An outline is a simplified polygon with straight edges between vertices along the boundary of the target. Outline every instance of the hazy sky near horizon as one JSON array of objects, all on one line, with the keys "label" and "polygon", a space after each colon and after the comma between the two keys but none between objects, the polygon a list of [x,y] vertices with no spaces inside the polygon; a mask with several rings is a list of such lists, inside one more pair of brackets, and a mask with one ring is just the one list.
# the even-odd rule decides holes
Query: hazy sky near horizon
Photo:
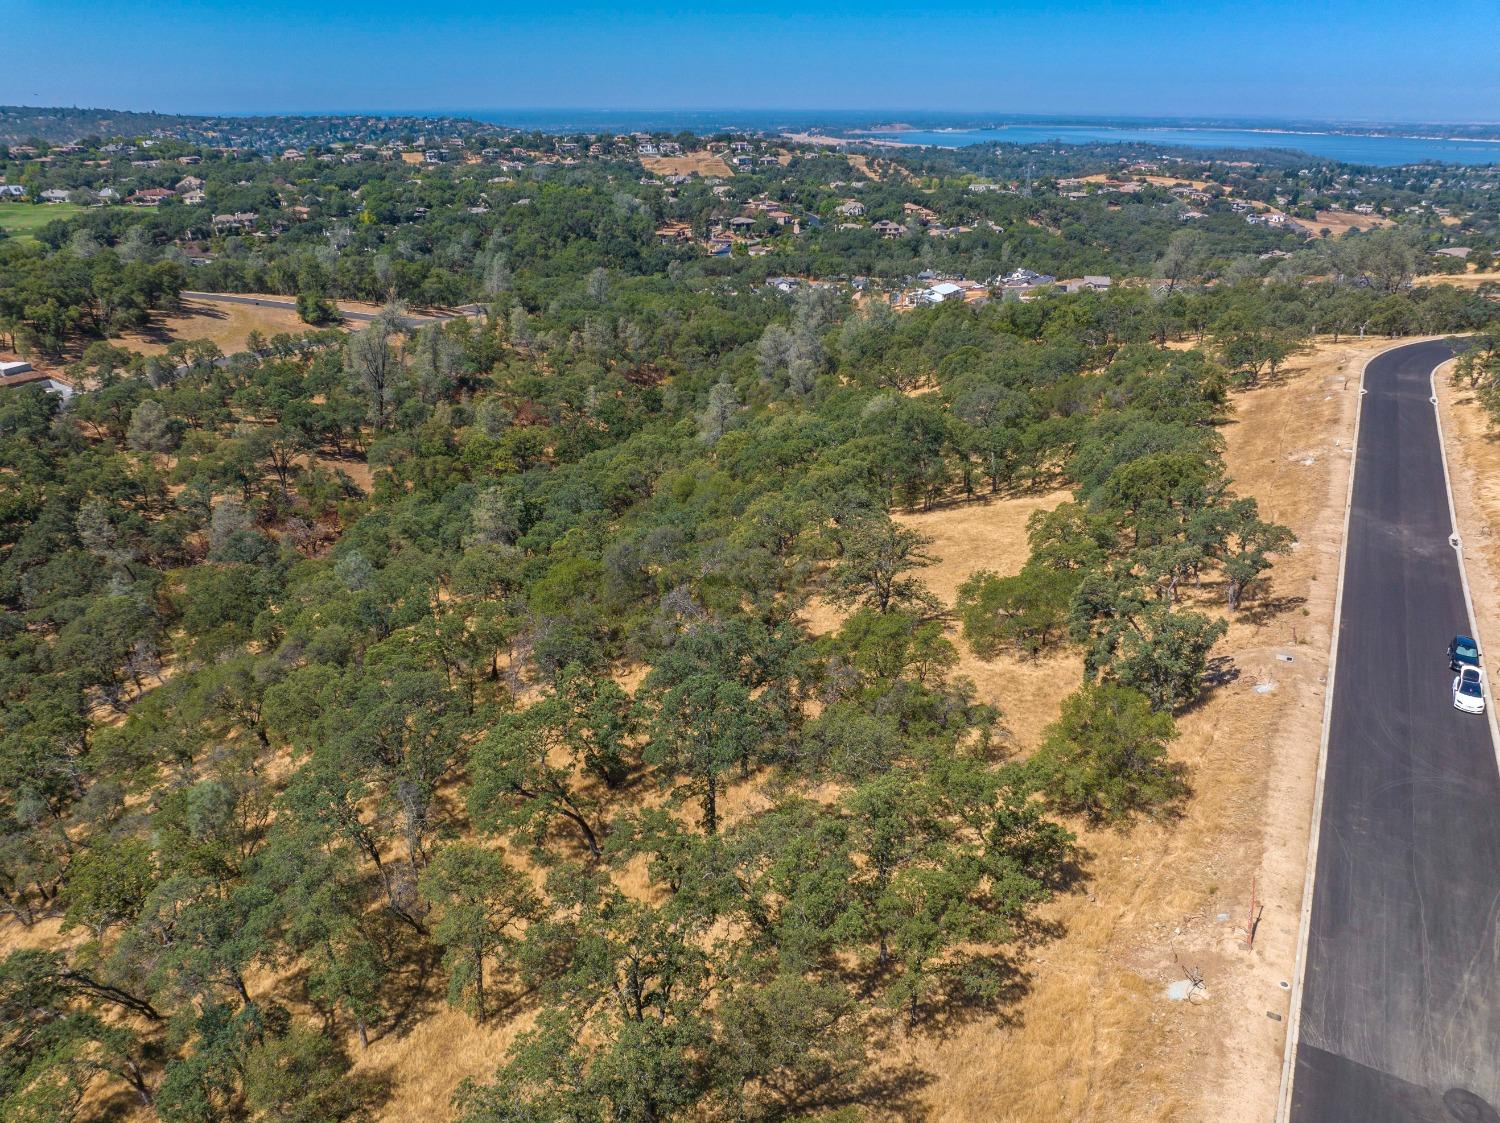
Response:
[{"label": "hazy sky near horizon", "polygon": [[1376,0],[1136,0],[1038,0],[922,6],[873,0],[804,3],[739,0],[696,6],[665,0],[577,0],[564,4],[436,0],[331,0],[161,0],[153,5],[101,0],[6,0],[0,7],[0,56],[6,60],[0,102],[188,112],[371,111],[546,107],[631,108],[899,109],[1007,113],[1340,118],[1421,121],[1500,121],[1500,0],[1445,0],[1430,4]]}]

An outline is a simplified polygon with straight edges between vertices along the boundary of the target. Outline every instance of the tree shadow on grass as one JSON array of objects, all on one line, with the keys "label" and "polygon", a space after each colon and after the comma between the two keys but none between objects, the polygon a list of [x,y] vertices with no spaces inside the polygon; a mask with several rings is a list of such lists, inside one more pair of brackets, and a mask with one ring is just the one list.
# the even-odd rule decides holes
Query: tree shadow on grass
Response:
[{"label": "tree shadow on grass", "polygon": [[918,1094],[933,1082],[933,1076],[911,1061],[875,1065],[866,1052],[846,1068],[824,1067],[789,1080],[768,1081],[757,1090],[755,1109],[750,1117],[764,1122],[796,1120],[847,1109],[857,1109],[859,1120],[899,1121],[920,1120],[928,1117],[928,1108],[917,1099]]},{"label": "tree shadow on grass", "polygon": [[1247,604],[1242,604],[1240,611],[1241,618],[1259,628],[1277,617],[1300,608],[1306,604],[1307,598],[1302,596],[1289,595],[1287,596],[1258,598]]},{"label": "tree shadow on grass", "polygon": [[386,983],[381,997],[390,1014],[389,1018],[370,1033],[371,1043],[389,1036],[404,1038],[420,1023],[443,1006],[445,999],[441,989],[438,968],[440,960],[440,951],[428,941],[408,938],[392,919],[395,946]]},{"label": "tree shadow on grass", "polygon": [[1180,718],[1201,708],[1215,692],[1238,681],[1241,676],[1241,670],[1230,655],[1221,655],[1210,659],[1199,679],[1201,690],[1197,697],[1183,706],[1175,712],[1174,716]]}]

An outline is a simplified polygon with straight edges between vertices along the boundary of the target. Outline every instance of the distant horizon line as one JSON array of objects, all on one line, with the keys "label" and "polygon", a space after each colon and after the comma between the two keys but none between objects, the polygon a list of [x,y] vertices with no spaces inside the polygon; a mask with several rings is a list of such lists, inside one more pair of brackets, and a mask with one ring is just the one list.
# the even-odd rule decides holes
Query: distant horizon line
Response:
[{"label": "distant horizon line", "polygon": [[1290,115],[1135,113],[1108,114],[1093,112],[1030,112],[960,109],[809,107],[735,105],[713,106],[673,106],[525,105],[406,107],[374,108],[367,107],[275,109],[166,109],[51,104],[47,105],[10,105],[2,108],[38,111],[50,109],[149,114],[186,117],[341,117],[345,116],[458,118],[511,113],[527,115],[564,114],[699,116],[722,114],[788,115],[812,120],[822,115],[868,119],[896,125],[902,116],[970,122],[993,121],[1026,121],[1087,124],[1172,122],[1182,126],[1208,126],[1231,124],[1242,126],[1299,125],[1350,126],[1366,128],[1419,126],[1460,127],[1500,126],[1500,119],[1456,119]]}]

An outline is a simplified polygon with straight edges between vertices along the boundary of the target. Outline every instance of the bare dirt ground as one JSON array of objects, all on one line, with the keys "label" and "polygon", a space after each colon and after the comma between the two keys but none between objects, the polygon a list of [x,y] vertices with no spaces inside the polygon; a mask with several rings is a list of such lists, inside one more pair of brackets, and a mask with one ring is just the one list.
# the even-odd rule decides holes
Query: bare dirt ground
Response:
[{"label": "bare dirt ground", "polygon": [[734,175],[733,170],[717,153],[695,152],[679,156],[640,156],[640,162],[646,170],[654,175],[690,175],[695,173],[705,177],[715,176],[726,177]]}]

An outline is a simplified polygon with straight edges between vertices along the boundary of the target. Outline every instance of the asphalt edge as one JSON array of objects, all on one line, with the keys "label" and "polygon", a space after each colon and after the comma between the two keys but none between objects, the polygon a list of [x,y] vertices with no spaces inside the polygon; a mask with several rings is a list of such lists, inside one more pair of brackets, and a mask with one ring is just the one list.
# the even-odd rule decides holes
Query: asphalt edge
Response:
[{"label": "asphalt edge", "polygon": [[[1435,377],[1439,368],[1456,356],[1456,352],[1448,359],[1435,365],[1429,375],[1430,395],[1441,456],[1450,518],[1450,542],[1455,552],[1472,638],[1478,643],[1482,658],[1487,649],[1480,634],[1477,613],[1475,609],[1468,577],[1463,545],[1464,539],[1459,527],[1452,487],[1448,455]],[[1500,769],[1500,730],[1495,711],[1494,690],[1490,689],[1485,710],[1491,734],[1492,746],[1496,752],[1497,769]]]},{"label": "asphalt edge", "polygon": [[1325,682],[1325,703],[1321,731],[1305,875],[1281,1076],[1275,1119],[1279,1123],[1288,1123],[1289,1119],[1295,1055],[1299,1040],[1307,946],[1310,934],[1310,920],[1323,806],[1327,755],[1336,673],[1352,502],[1358,467],[1359,439],[1368,366],[1377,358],[1415,342],[1408,340],[1383,349],[1367,357],[1361,368],[1358,388],[1360,400],[1356,415],[1345,501],[1344,524],[1340,542],[1338,574]]}]

